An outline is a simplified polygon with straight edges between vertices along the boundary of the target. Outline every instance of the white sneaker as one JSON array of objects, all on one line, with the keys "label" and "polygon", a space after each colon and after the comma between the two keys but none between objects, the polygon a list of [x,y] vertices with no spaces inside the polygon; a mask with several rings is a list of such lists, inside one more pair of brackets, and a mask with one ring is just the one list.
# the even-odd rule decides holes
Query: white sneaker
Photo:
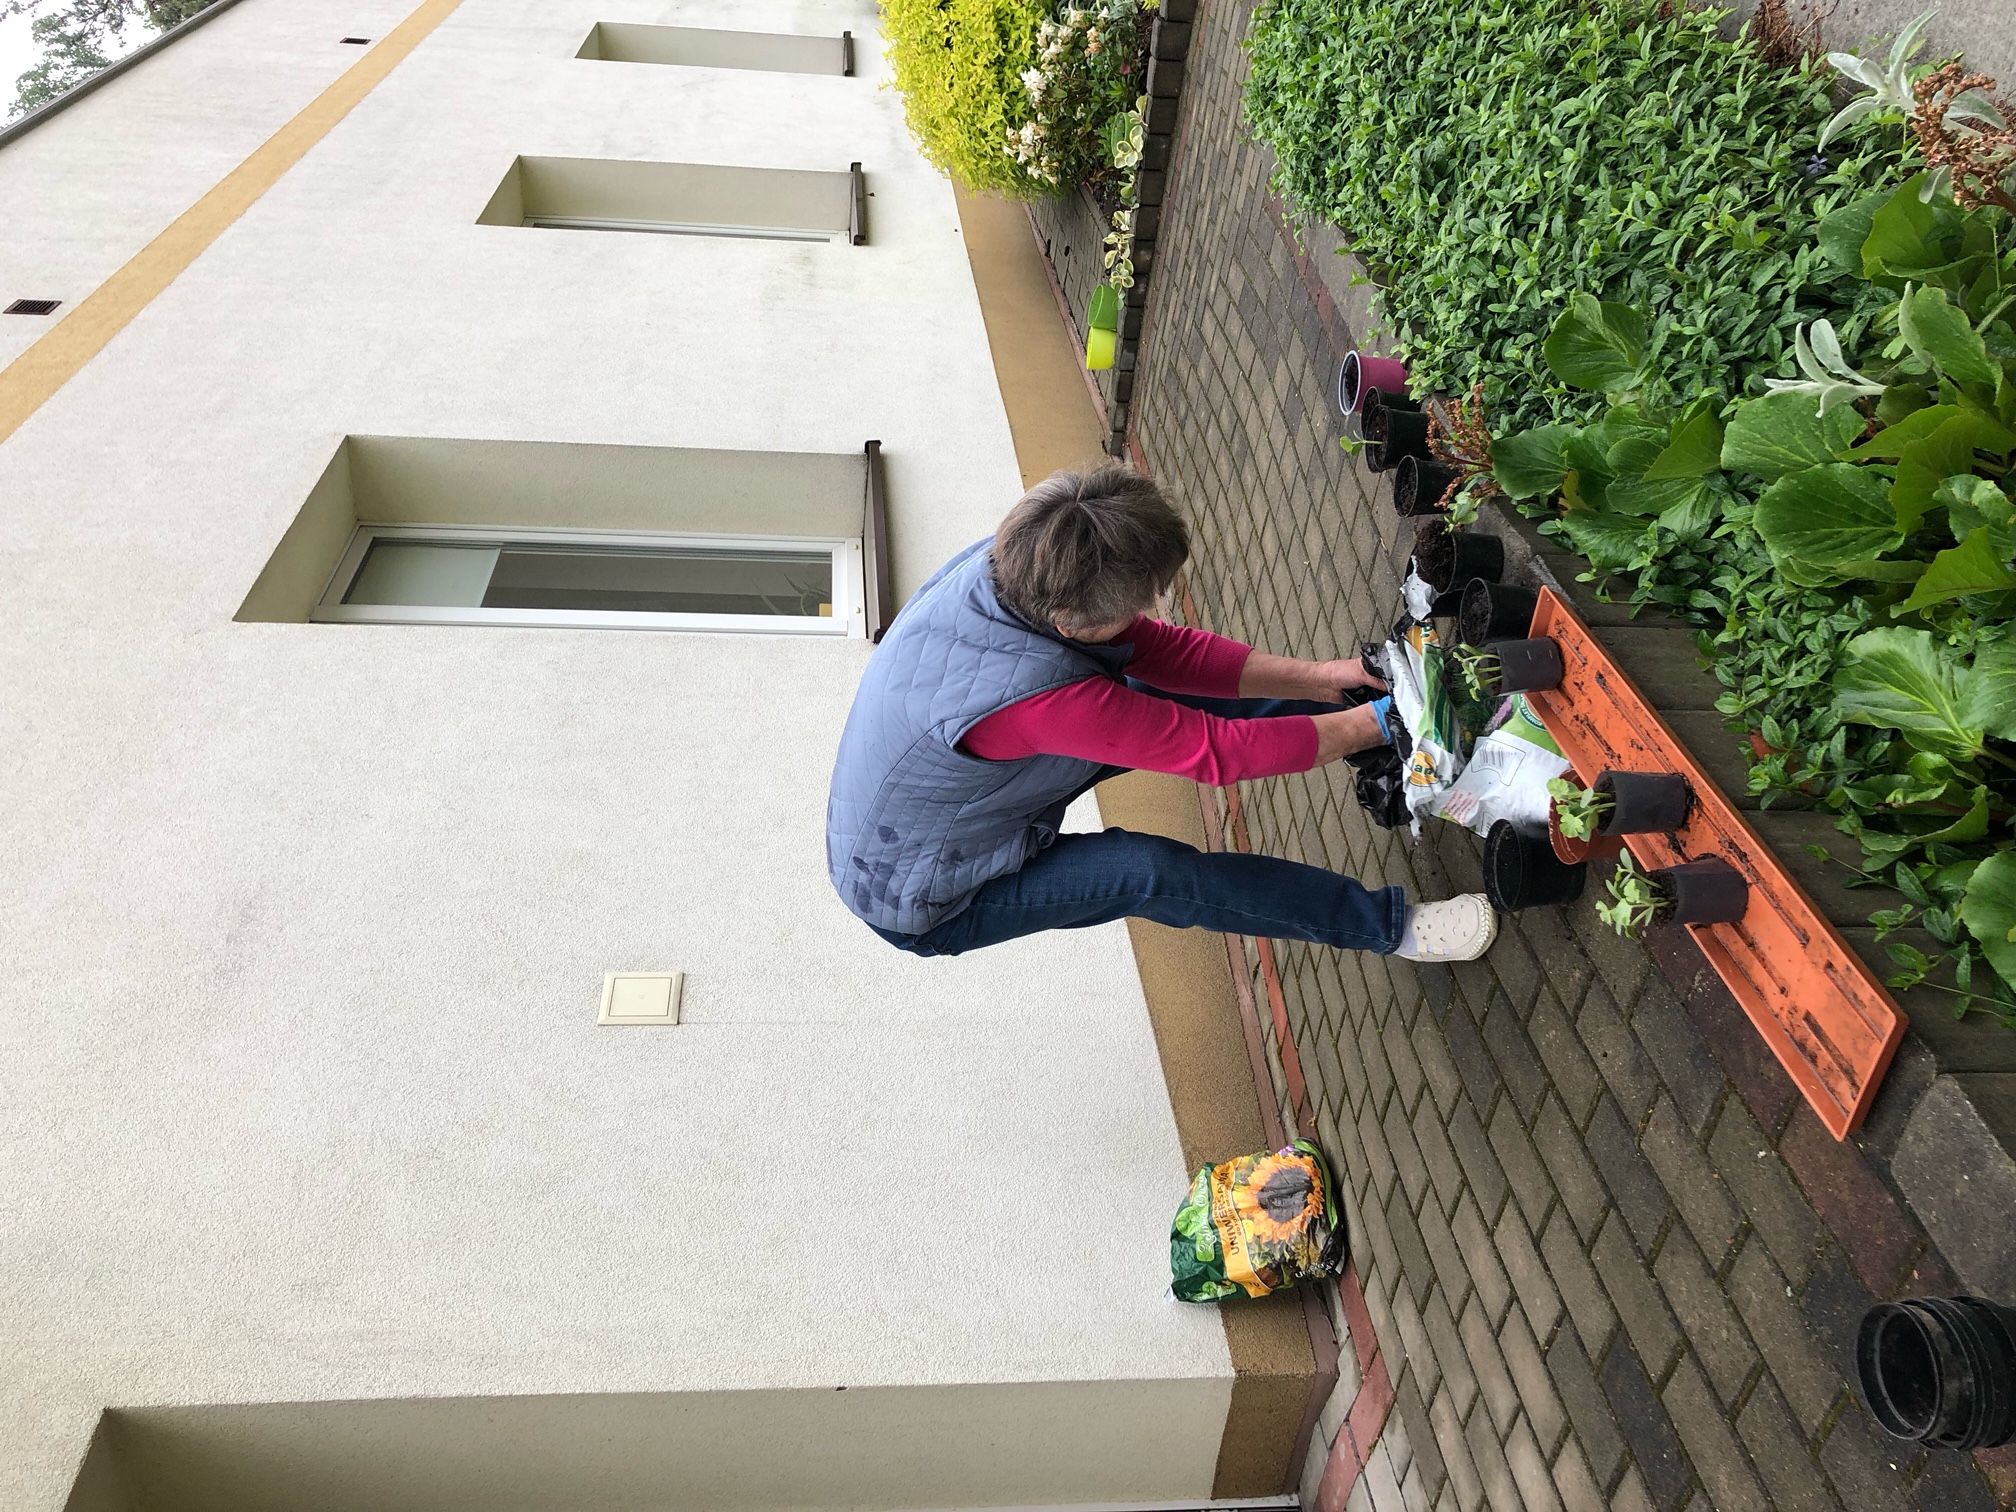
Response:
[{"label": "white sneaker", "polygon": [[1441,901],[1424,903],[1412,907],[1395,954],[1410,960],[1438,962],[1467,961],[1482,957],[1494,941],[1498,930],[1496,915],[1484,894],[1472,893]]}]

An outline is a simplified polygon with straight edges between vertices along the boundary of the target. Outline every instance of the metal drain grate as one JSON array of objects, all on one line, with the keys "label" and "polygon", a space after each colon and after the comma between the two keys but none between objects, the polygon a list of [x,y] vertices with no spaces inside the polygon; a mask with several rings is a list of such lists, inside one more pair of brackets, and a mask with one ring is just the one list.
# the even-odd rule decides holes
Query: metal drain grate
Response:
[{"label": "metal drain grate", "polygon": [[50,314],[58,308],[62,301],[54,299],[17,299],[6,307],[2,314],[40,316]]}]

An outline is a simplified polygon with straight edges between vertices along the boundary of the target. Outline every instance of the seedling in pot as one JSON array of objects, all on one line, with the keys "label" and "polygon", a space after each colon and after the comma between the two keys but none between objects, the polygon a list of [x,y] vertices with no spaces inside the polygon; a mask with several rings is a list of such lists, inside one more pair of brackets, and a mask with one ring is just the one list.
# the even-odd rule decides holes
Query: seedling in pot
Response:
[{"label": "seedling in pot", "polygon": [[1610,902],[1597,904],[1596,913],[1601,921],[1625,938],[1639,939],[1644,929],[1672,902],[1656,873],[1642,871],[1628,850],[1620,855],[1616,868],[1605,885]]},{"label": "seedling in pot", "polygon": [[1641,870],[1629,851],[1624,852],[1607,885],[1610,902],[1596,906],[1599,918],[1625,938],[1639,938],[1646,925],[1656,921],[1696,925],[1738,922],[1747,910],[1748,883],[1741,873],[1720,858],[1705,857],[1650,871]]},{"label": "seedling in pot", "polygon": [[1495,697],[1500,669],[1500,662],[1496,650],[1490,647],[1476,647],[1459,644],[1451,649],[1449,654],[1455,665],[1459,681],[1472,698],[1482,701]]},{"label": "seedling in pot", "polygon": [[1595,837],[1601,824],[1615,806],[1612,794],[1581,786],[1571,780],[1557,777],[1547,782],[1547,790],[1553,801],[1553,814],[1563,836],[1571,840],[1586,841]]}]

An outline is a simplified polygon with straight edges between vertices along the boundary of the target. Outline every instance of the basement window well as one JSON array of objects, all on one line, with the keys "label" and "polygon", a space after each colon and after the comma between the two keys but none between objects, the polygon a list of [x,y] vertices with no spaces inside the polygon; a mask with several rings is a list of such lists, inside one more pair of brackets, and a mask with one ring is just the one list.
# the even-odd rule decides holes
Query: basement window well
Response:
[{"label": "basement window well", "polygon": [[239,622],[483,626],[776,633],[872,639],[893,615],[883,470],[877,441],[851,453],[743,451],[549,442],[353,435],[341,439],[234,616]]},{"label": "basement window well", "polygon": [[851,31],[837,37],[750,32],[660,25],[602,22],[592,28],[575,56],[584,60],[848,76],[854,74],[854,41]]},{"label": "basement window well", "polygon": [[544,532],[455,527],[361,525],[311,619],[320,622],[747,631],[846,634],[855,621],[860,593],[859,542],[579,532]]},{"label": "basement window well", "polygon": [[621,232],[802,241],[865,241],[865,183],[858,163],[843,171],[798,170],[629,160],[523,157],[516,159],[479,217],[478,224],[560,230]]}]

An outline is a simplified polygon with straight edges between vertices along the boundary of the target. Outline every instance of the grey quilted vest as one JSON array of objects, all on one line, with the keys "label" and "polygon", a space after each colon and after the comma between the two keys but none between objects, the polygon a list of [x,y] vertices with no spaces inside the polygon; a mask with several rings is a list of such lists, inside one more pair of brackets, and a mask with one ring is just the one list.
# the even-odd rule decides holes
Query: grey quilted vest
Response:
[{"label": "grey quilted vest", "polygon": [[828,875],[851,912],[872,926],[898,934],[921,934],[960,912],[987,881],[1011,873],[1055,839],[1066,802],[1102,769],[1096,762],[1047,754],[996,763],[961,753],[957,744],[979,720],[1021,699],[1094,676],[1120,677],[1132,646],[1080,646],[1034,628],[998,603],[992,581],[988,540],[969,547],[940,569],[905,606],[869,661],[844,730],[831,782],[827,827]]}]

